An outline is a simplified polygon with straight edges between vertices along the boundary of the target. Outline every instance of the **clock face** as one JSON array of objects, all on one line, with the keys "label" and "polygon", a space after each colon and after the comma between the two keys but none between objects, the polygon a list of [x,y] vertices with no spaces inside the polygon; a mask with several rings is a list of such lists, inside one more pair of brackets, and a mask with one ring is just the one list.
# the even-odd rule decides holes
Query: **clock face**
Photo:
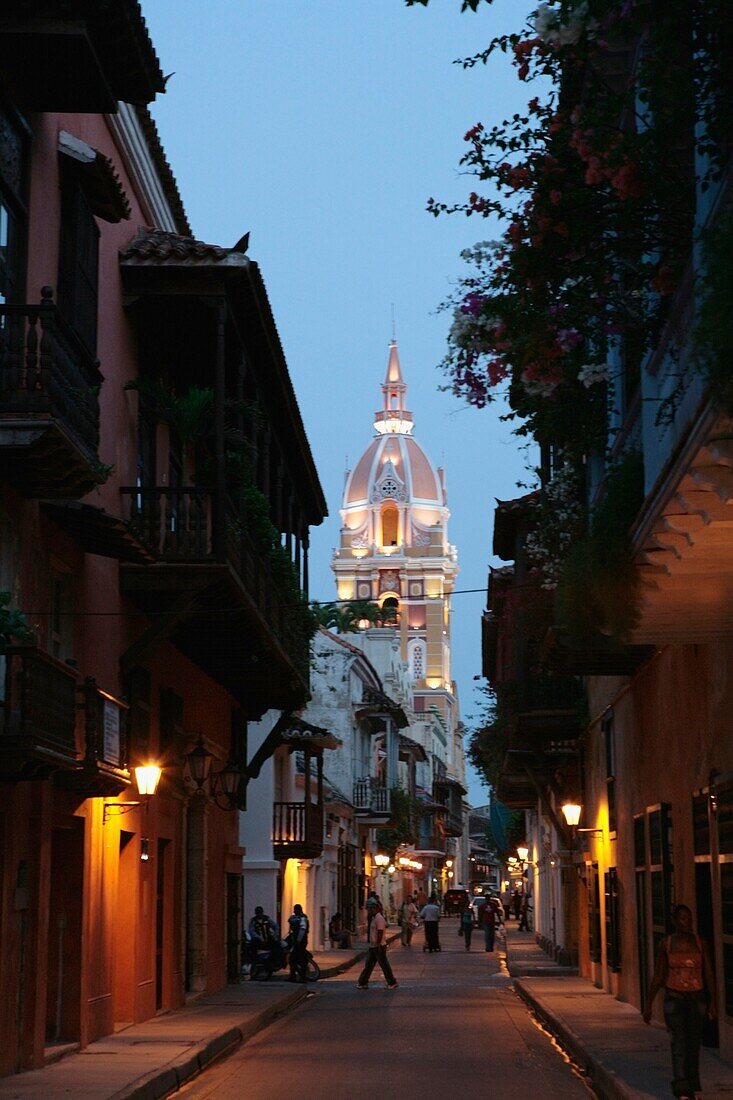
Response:
[{"label": "clock face", "polygon": [[386,478],[381,485],[380,490],[382,497],[393,497],[397,495],[398,491],[398,486],[396,481],[391,478]]}]

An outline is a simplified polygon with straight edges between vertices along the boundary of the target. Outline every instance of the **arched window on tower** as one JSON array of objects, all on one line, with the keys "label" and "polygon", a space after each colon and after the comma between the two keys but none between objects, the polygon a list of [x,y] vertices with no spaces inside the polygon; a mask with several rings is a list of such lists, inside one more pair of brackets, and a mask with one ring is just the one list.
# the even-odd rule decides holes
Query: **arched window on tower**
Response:
[{"label": "arched window on tower", "polygon": [[384,504],[381,511],[382,531],[382,547],[398,546],[399,526],[399,513],[396,504],[390,502]]},{"label": "arched window on tower", "polygon": [[408,656],[410,676],[414,680],[419,680],[423,678],[425,674],[425,646],[423,641],[419,640],[414,640],[410,642],[408,649]]}]

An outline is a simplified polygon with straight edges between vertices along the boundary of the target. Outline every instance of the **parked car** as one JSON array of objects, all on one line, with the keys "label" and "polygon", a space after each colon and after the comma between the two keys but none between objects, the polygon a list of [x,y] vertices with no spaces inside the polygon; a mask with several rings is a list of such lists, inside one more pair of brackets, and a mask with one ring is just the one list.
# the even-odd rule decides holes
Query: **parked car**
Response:
[{"label": "parked car", "polygon": [[443,910],[445,915],[459,915],[470,905],[470,895],[467,889],[450,889],[446,891],[443,897]]}]

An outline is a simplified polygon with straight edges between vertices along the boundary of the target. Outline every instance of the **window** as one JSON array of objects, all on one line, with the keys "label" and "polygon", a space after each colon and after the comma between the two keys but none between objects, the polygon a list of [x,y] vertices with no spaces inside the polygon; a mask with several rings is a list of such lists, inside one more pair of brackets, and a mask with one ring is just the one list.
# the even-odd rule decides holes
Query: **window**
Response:
[{"label": "window", "polygon": [[22,278],[27,217],[25,203],[27,164],[27,131],[19,118],[8,110],[0,110],[0,303],[21,301],[23,296]]},{"label": "window", "polygon": [[[634,817],[634,841],[637,888],[637,927],[644,930],[644,939],[640,941],[640,964],[646,972],[640,972],[641,989],[650,976],[649,969],[657,955],[660,943],[668,933],[668,924],[674,901],[674,885],[672,831],[672,822],[669,804],[662,803]],[[647,928],[651,936],[651,944],[647,938]]]},{"label": "window", "polygon": [[615,777],[616,769],[614,719],[613,711],[608,711],[602,720],[601,727],[604,737],[606,761],[606,778],[607,798],[609,833],[616,833],[617,829],[615,797]]},{"label": "window", "polygon": [[393,504],[388,504],[383,507],[381,516],[382,520],[382,546],[398,546],[399,522],[399,515],[397,507]]},{"label": "window", "polygon": [[135,666],[129,673],[126,679],[125,689],[129,703],[130,743],[133,753],[142,758],[148,755],[150,748],[151,708],[151,679],[149,670],[141,666]]},{"label": "window", "polygon": [[73,583],[70,572],[52,566],[51,579],[51,608],[49,636],[49,647],[51,655],[62,661],[72,660],[73,656]]},{"label": "window", "polygon": [[61,224],[58,287],[58,304],[66,319],[70,323],[92,353],[96,352],[97,332],[99,230],[88,201],[75,175],[69,171],[62,171],[61,206]]},{"label": "window", "polygon": [[617,871],[615,867],[607,870],[604,876],[606,950],[606,959],[609,969],[614,972],[619,972],[621,968],[621,952],[620,929],[619,900]]},{"label": "window", "polygon": [[161,750],[167,749],[183,736],[183,699],[169,688],[161,687],[159,697],[159,746]]},{"label": "window", "polygon": [[722,942],[723,984],[725,1013],[727,1017],[733,1017],[733,782],[718,782],[713,789],[714,793],[715,818],[717,823],[718,855],[720,882],[720,911]]},{"label": "window", "polygon": [[422,680],[425,673],[425,647],[422,641],[413,641],[411,644],[411,650],[409,650],[409,669],[413,680]]},{"label": "window", "polygon": [[588,865],[588,906],[589,928],[589,952],[591,961],[597,962],[601,961],[601,938],[599,864],[595,862]]}]

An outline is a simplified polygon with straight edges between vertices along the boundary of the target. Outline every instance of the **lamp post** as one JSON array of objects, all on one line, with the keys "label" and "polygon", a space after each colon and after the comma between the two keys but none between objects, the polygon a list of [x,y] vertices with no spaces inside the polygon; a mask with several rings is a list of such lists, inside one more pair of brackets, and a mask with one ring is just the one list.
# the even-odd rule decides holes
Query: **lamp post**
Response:
[{"label": "lamp post", "polygon": [[239,808],[239,794],[242,781],[242,774],[235,761],[230,758],[220,771],[211,773],[214,756],[205,746],[202,734],[199,733],[195,747],[183,756],[188,774],[196,789],[195,794],[211,799],[218,808],[229,811]]}]

